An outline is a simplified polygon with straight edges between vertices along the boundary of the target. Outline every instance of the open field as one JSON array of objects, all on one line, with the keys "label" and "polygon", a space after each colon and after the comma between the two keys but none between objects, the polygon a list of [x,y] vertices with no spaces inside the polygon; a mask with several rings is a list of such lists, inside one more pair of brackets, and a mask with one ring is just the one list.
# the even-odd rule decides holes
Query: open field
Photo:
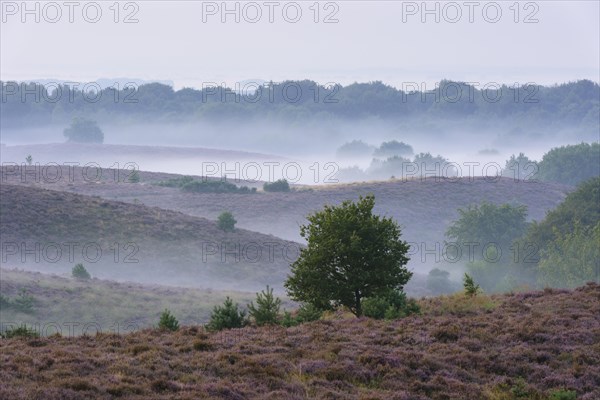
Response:
[{"label": "open field", "polygon": [[14,399],[107,399],[115,397],[133,399],[383,399],[439,400],[446,399],[555,399],[557,393],[575,392],[579,400],[594,400],[600,398],[600,285],[590,284],[574,291],[552,290],[467,299],[458,295],[427,300],[422,305],[425,314],[388,322],[361,319],[323,320],[293,328],[246,328],[209,334],[198,326],[185,327],[174,333],[146,330],[125,335],[104,334],[73,338],[63,337],[0,340],[2,367],[0,371],[0,397]]},{"label": "open field", "polygon": [[80,280],[65,276],[53,275],[15,270],[0,269],[0,294],[6,298],[12,299],[17,298],[22,290],[34,298],[32,312],[25,312],[9,307],[3,307],[0,319],[0,324],[3,330],[11,326],[24,324],[34,327],[44,335],[49,335],[56,332],[58,327],[66,337],[71,333],[79,336],[82,332],[95,333],[96,331],[125,333],[135,330],[156,326],[162,311],[167,308],[177,317],[181,324],[194,325],[206,323],[214,306],[222,304],[227,295],[243,306],[254,299],[254,293],[185,288],[154,285],[144,285],[133,282],[116,282],[97,279]]}]

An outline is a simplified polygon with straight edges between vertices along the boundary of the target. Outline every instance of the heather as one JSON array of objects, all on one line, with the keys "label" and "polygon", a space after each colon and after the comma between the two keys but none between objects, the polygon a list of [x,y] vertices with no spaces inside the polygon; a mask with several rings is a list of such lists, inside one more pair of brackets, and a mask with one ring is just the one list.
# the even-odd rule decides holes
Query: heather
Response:
[{"label": "heather", "polygon": [[324,319],[289,328],[279,326],[247,327],[210,333],[201,326],[184,326],[175,332],[153,329],[122,335],[104,333],[94,336],[1,339],[0,398],[23,399],[94,399],[98,398],[163,399],[418,399],[549,399],[572,398],[591,400],[600,396],[600,285],[590,283],[573,291],[551,289],[502,295],[467,297],[463,294],[420,300],[421,314],[391,321],[348,317],[337,312]]}]

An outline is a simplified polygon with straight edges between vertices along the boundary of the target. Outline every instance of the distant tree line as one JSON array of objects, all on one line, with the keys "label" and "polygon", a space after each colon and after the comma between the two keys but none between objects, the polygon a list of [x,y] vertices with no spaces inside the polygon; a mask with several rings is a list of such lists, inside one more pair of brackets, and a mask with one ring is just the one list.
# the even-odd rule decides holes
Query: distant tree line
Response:
[{"label": "distant tree line", "polygon": [[246,121],[253,118],[276,118],[301,121],[311,118],[332,118],[355,119],[370,117],[393,119],[419,118],[423,120],[434,118],[484,121],[488,125],[492,120],[509,118],[516,124],[535,123],[553,126],[558,123],[571,128],[596,129],[599,125],[598,117],[600,110],[600,86],[592,81],[586,80],[551,86],[525,85],[519,88],[499,85],[493,88],[445,80],[439,83],[439,87],[416,91],[406,85],[405,92],[378,81],[367,83],[355,83],[347,86],[333,85],[320,85],[311,80],[264,84],[255,91],[237,92],[233,89],[220,86],[200,90],[187,88],[175,91],[171,86],[155,83],[119,89],[108,88],[95,92],[65,85],[44,85],[33,82],[25,83],[2,81],[0,85],[3,112],[2,127],[32,126],[70,121],[73,117],[87,117],[101,122],[119,120],[123,122],[175,121],[209,119]]}]

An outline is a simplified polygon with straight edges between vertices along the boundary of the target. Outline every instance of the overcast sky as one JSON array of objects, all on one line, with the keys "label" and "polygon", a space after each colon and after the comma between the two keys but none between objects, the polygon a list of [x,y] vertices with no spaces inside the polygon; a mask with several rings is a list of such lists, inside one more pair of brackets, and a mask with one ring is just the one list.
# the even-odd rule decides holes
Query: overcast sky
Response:
[{"label": "overcast sky", "polygon": [[[274,1],[270,7],[261,1],[248,5],[246,1],[237,3],[239,22],[235,21],[236,14],[222,15],[221,2],[183,1],[151,1],[121,2],[117,16],[112,2],[77,2],[72,14],[73,22],[69,22],[69,9],[62,0],[49,5],[45,2],[28,2],[27,6],[33,13],[24,15],[21,2],[2,1],[0,79],[31,80],[53,78],[86,82],[101,78],[123,77],[174,81],[176,88],[187,86],[201,87],[203,82],[232,82],[249,79],[279,80],[308,78],[322,82],[350,83],[378,80],[400,87],[403,82],[436,82],[443,78],[479,82],[534,82],[543,84],[587,78],[598,82],[600,67],[599,1],[552,1],[520,2],[516,8],[513,1],[495,2],[477,1],[471,8],[463,2],[427,2],[428,9],[440,11],[423,15],[420,2],[382,1],[348,1],[320,2],[318,16],[313,1],[297,2]],[[137,23],[123,23],[127,15]],[[237,2],[228,2],[229,9],[235,9]],[[96,18],[96,4],[103,13]],[[270,11],[274,22],[269,23]]]}]

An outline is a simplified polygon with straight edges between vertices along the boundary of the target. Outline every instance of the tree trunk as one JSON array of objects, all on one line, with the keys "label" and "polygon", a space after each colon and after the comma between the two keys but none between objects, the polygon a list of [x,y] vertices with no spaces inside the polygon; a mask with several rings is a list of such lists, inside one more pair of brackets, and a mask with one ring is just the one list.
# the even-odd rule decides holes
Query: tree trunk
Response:
[{"label": "tree trunk", "polygon": [[359,289],[355,290],[355,313],[357,317],[360,317],[362,314],[361,302],[361,298],[359,290],[357,290]]}]

